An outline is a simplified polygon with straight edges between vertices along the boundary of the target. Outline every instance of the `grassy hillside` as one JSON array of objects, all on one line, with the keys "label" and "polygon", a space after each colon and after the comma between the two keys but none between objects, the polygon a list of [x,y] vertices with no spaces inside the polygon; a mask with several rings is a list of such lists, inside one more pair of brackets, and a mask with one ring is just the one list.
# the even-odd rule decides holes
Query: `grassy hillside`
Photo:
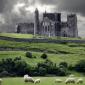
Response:
[{"label": "grassy hillside", "polygon": [[15,38],[33,38],[33,35],[31,34],[23,34],[11,33],[0,33],[0,36],[10,37]]},{"label": "grassy hillside", "polygon": [[[26,34],[14,33],[0,33],[0,36],[8,37],[17,38],[33,38],[35,36],[32,34]],[[74,38],[62,37],[51,37],[49,38],[48,36],[44,36],[36,35],[36,38],[44,38],[55,39],[68,40],[81,40],[85,38]]]},{"label": "grassy hillside", "polygon": [[3,48],[4,48],[4,50],[8,49],[12,49],[10,50],[16,49],[28,51],[31,50],[29,51],[40,52],[45,52],[46,50],[47,53],[62,54],[77,54],[81,55],[79,54],[84,55],[85,53],[85,44],[79,44],[75,43],[77,44],[73,43],[60,44],[48,43],[33,43],[21,42],[17,42],[2,40],[0,40],[0,49]]},{"label": "grassy hillside", "polygon": [[[40,52],[32,52],[33,56],[36,56],[36,58],[32,58],[32,59],[25,57],[25,53],[27,52],[21,51],[0,51],[0,59],[7,58],[14,58],[20,56],[21,56],[23,60],[24,60],[31,65],[35,65],[40,62],[45,61],[40,57],[42,53]],[[64,61],[68,63],[69,64],[73,64],[77,63],[77,61],[84,59],[85,59],[85,55],[73,54],[46,54],[48,55],[48,59],[49,59],[55,63],[59,64],[59,63]]]},{"label": "grassy hillside", "polygon": [[[85,44],[77,43],[64,43],[60,44],[52,43],[37,43],[21,42],[10,41],[4,40],[0,40],[0,60],[4,58],[13,58],[21,56],[23,60],[24,60],[29,64],[33,66],[38,64],[37,63],[44,61],[45,60],[40,57],[42,54],[42,53],[46,52],[48,56],[48,59],[57,64],[59,64],[59,63],[64,61],[68,63],[69,64],[73,64],[73,65],[79,61],[80,60],[84,60],[85,58]],[[0,33],[0,36],[5,36],[17,38],[32,38],[33,36],[34,35],[22,34],[15,34],[11,33],[11,34],[9,33],[5,34],[7,33],[3,34],[5,33]],[[32,58],[32,59],[26,57],[25,55],[27,51],[28,51],[32,52],[33,56],[36,56],[36,58]]]},{"label": "grassy hillside", "polygon": [[[60,63],[61,61],[65,61],[69,63],[70,64],[74,64],[78,61],[82,59],[85,59],[85,44],[71,43],[56,44],[52,43],[34,43],[20,42],[16,42],[4,40],[0,40],[0,50],[4,50],[5,51],[0,51],[0,59],[10,57],[15,58],[13,57],[21,56],[24,60],[30,64],[35,65],[39,62],[43,61],[44,60],[40,58],[41,54],[44,52],[46,52],[48,54],[48,58],[52,61],[56,63]],[[35,56],[38,58],[32,59],[26,58],[25,55],[26,51],[32,51],[34,57]]]}]

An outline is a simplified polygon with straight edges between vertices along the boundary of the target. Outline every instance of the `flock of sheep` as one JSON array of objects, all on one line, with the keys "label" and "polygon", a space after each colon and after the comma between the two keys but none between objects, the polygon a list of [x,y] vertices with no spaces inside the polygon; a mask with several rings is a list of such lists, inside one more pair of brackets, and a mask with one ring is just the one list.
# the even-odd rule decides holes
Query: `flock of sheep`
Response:
[{"label": "flock of sheep", "polygon": [[[55,83],[60,83],[65,82],[65,84],[71,84],[69,83],[75,84],[75,83],[79,84],[83,84],[84,81],[83,78],[78,78],[78,79],[73,75],[69,75],[69,76],[64,82],[62,79],[58,79],[58,77],[55,81]],[[39,79],[35,79],[35,80],[31,77],[27,75],[24,75],[24,81],[26,82],[30,82],[35,84],[40,83],[41,80]]]},{"label": "flock of sheep", "polygon": [[[78,79],[73,75],[69,75],[69,76],[65,81],[64,80],[65,84],[71,84],[69,83],[75,84],[75,83],[79,84],[83,84],[84,81],[83,78],[78,78]],[[62,79],[56,79],[55,82],[60,83],[64,82],[63,81]]]},{"label": "flock of sheep", "polygon": [[[69,77],[64,81],[62,79],[58,79],[60,78],[55,79],[55,83],[60,83],[64,82],[65,84],[71,84],[69,83],[76,84],[74,83],[79,84],[83,84],[84,81],[83,78],[77,78],[73,75],[69,75]],[[40,83],[41,79],[40,78],[36,79],[34,79],[31,77],[27,75],[24,75],[24,82],[30,82],[35,84]],[[0,85],[2,84],[2,79],[0,79]]]},{"label": "flock of sheep", "polygon": [[26,82],[30,82],[36,84],[36,83],[40,83],[40,79],[35,79],[35,80],[31,77],[27,75],[24,75],[24,81]]}]

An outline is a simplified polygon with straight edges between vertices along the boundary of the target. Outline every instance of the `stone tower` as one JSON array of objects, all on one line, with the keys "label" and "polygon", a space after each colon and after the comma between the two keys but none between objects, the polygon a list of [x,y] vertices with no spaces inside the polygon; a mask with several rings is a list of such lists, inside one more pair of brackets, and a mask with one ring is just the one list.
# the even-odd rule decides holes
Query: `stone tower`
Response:
[{"label": "stone tower", "polygon": [[34,20],[35,18],[34,23],[34,35],[37,34],[39,34],[39,30],[40,32],[39,27],[39,12],[37,8],[36,7],[35,14]]},{"label": "stone tower", "polygon": [[68,15],[67,16],[67,21],[68,29],[68,33],[69,37],[78,37],[78,33],[77,24],[77,18],[76,14],[70,14]]},{"label": "stone tower", "polygon": [[55,13],[55,32],[56,36],[61,36],[61,13]]}]

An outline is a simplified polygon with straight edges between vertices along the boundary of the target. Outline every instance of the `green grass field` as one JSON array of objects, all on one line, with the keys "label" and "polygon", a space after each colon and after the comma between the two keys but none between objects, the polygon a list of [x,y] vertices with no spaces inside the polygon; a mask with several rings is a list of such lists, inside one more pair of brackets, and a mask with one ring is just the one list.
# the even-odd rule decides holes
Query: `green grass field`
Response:
[{"label": "green grass field", "polygon": [[[32,59],[25,57],[25,53],[27,52],[23,51],[0,51],[0,60],[4,58],[4,59],[7,58],[14,58],[20,56],[21,56],[23,60],[24,60],[29,64],[35,66],[33,65],[37,65],[37,63],[44,61],[44,60],[40,57],[42,53],[40,52],[32,52],[33,56],[36,56],[36,58],[32,58]],[[59,63],[64,61],[68,63],[69,64],[73,64],[73,65],[79,61],[80,60],[81,60],[85,59],[85,55],[73,54],[46,54],[48,55],[48,59],[57,64],[59,64]]]},{"label": "green grass field", "polygon": [[[33,34],[26,34],[14,33],[0,33],[0,36],[10,37],[15,38],[33,38],[34,37]],[[58,39],[64,40],[81,40],[85,38],[71,38],[65,37],[61,37]],[[57,37],[51,37],[49,38],[48,36],[44,36],[36,35],[36,38],[46,38],[53,39],[57,39],[59,38]]]},{"label": "green grass field", "polygon": [[[40,78],[41,80],[42,81],[38,84],[35,85],[66,85],[65,82],[64,82],[66,78],[67,77],[34,77],[34,79]],[[20,78],[16,77],[18,78],[3,78],[3,82],[2,85],[34,85],[34,83],[25,83],[23,79],[24,78]],[[57,78],[62,79],[64,81],[62,83],[55,83],[55,79]],[[77,84],[67,84],[70,85],[79,85]],[[82,84],[78,84],[81,85],[85,85],[85,82]],[[85,81],[85,77],[83,77],[84,81]],[[78,79],[78,78],[77,77],[77,79]]]},{"label": "green grass field", "polygon": [[10,37],[15,38],[33,38],[33,35],[31,34],[23,34],[11,33],[0,33],[0,36]]},{"label": "green grass field", "polygon": [[[28,63],[32,65],[35,65],[40,62],[44,61],[44,60],[40,58],[41,54],[44,52],[46,52],[48,56],[48,60],[49,59],[55,63],[59,64],[60,62],[65,61],[69,64],[75,64],[77,61],[85,59],[85,44],[79,44],[75,43],[77,44],[73,43],[62,44],[46,43],[34,43],[20,42],[16,42],[4,40],[0,40],[0,49],[4,48],[4,51],[0,51],[0,59],[4,58],[8,58],[9,57],[14,58],[20,56]],[[34,54],[32,55],[37,57],[36,58],[30,59],[25,57],[26,50],[27,51],[30,51]]]},{"label": "green grass field", "polygon": [[[71,43],[62,44],[48,43],[36,43],[20,42],[10,41],[4,40],[0,40],[0,50],[3,50],[1,51],[0,52],[0,60],[4,58],[4,59],[9,58],[13,58],[21,56],[21,58],[27,62],[29,64],[33,66],[37,65],[37,63],[45,61],[45,60],[40,57],[44,51],[45,52],[46,52],[48,56],[48,59],[57,64],[59,64],[61,62],[68,62],[66,63],[71,64],[73,65],[77,63],[78,61],[83,60],[85,59],[85,44]],[[8,33],[0,33],[0,36],[4,36],[16,38],[33,38],[33,35],[29,34],[24,34]],[[36,56],[36,58],[32,58],[32,59],[26,57],[25,54],[28,51],[32,52],[33,56]],[[75,73],[75,74],[80,75],[80,74]],[[10,80],[10,78],[6,78],[9,80]],[[17,80],[15,79],[19,80],[19,78],[14,79]],[[67,38],[65,39],[69,39],[71,38]],[[48,78],[46,79],[50,79],[52,78]],[[20,79],[21,81],[21,78]]]},{"label": "green grass field", "polygon": [[85,54],[85,44],[79,44],[75,43],[77,44],[72,43],[62,44],[46,43],[35,43],[21,42],[14,42],[16,41],[12,42],[14,41],[0,40],[0,47],[3,48],[4,47],[5,48],[18,49],[22,50],[23,49],[33,51],[37,52],[35,51],[41,52],[46,51],[50,53],[56,53],[54,54],[61,53],[74,54]]}]

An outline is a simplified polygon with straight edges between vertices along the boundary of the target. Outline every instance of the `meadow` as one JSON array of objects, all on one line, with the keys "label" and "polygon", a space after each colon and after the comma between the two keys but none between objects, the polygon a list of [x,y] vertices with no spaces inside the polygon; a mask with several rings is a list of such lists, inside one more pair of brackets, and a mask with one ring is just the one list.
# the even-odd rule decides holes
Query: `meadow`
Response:
[{"label": "meadow", "polygon": [[[85,60],[85,44],[83,43],[84,44],[78,43],[56,43],[58,44],[54,43],[38,43],[22,42],[11,41],[5,40],[0,40],[0,60],[3,59],[10,58],[14,59],[16,57],[20,57],[30,65],[32,66],[36,66],[39,63],[45,61],[45,60],[41,58],[41,56],[44,52],[45,53],[48,55],[48,59],[52,61],[52,62],[57,64],[57,65],[62,62],[67,62],[69,66],[70,65],[75,65],[78,61],[83,60]],[[29,34],[24,34],[8,33],[0,33],[0,37],[1,36],[17,38],[33,38],[33,35]],[[34,58],[27,58],[26,56],[26,52],[31,52]],[[15,83],[17,80],[21,81],[23,79],[21,78],[11,78],[15,80],[16,80]],[[75,72],[72,73],[76,75],[78,76],[81,76],[82,74]],[[50,78],[45,78],[48,79],[51,81],[52,81],[52,78],[48,77]],[[10,80],[10,78],[5,78],[7,79],[3,78],[8,81]],[[70,38],[65,38],[68,39],[72,39]],[[56,36],[55,39],[57,39]],[[44,84],[39,84],[42,85]]]},{"label": "meadow", "polygon": [[63,37],[51,37],[49,38],[48,36],[44,36],[36,35],[35,36],[32,34],[27,34],[15,33],[0,33],[0,36],[8,37],[15,38],[35,38],[33,37],[38,38],[44,38],[55,39],[68,40],[83,40],[85,38],[79,38],[81,37],[77,38],[73,38]]},{"label": "meadow", "polygon": [[[67,77],[34,77],[34,79],[40,78],[41,80],[42,81],[38,84],[35,85],[65,85],[66,85],[65,82],[64,82]],[[34,85],[33,83],[25,83],[22,77],[18,77],[14,78],[3,78],[3,81],[2,85]],[[64,81],[61,83],[55,83],[55,79],[57,78],[62,79]],[[77,84],[67,84],[70,85],[79,85]],[[85,85],[85,81],[83,84],[78,84],[81,85]],[[85,80],[85,77],[82,78]]]},{"label": "meadow", "polygon": [[33,38],[33,35],[31,34],[23,34],[11,33],[0,33],[0,36],[10,37],[15,38]]},{"label": "meadow", "polygon": [[[36,56],[36,58],[32,58],[32,59],[26,57],[25,54],[27,52],[23,51],[0,51],[0,60],[4,58],[4,59],[9,58],[13,58],[14,59],[16,57],[22,56],[20,57],[28,63],[29,64],[33,66],[38,64],[37,63],[45,61],[45,60],[40,57],[42,54],[42,52],[32,52],[33,56]],[[72,64],[72,65],[76,64],[79,60],[84,60],[85,59],[85,55],[73,54],[48,54],[47,52],[48,58],[48,59],[57,64],[59,64],[61,62],[67,62],[68,64]]]},{"label": "meadow", "polygon": [[[75,64],[77,61],[85,59],[85,44],[77,43],[66,43],[62,44],[50,43],[37,43],[21,42],[10,41],[4,40],[0,40],[0,51],[1,49],[0,54],[0,59],[12,57],[10,58],[13,58],[21,56],[23,60],[24,60],[31,65],[35,65],[40,62],[45,61],[39,57],[42,55],[45,51],[48,56],[48,59],[55,63],[59,64],[59,63],[64,61],[68,63],[69,64]],[[32,59],[25,57],[25,53],[28,51],[32,52],[33,56],[35,56],[37,57]]]},{"label": "meadow", "polygon": [[0,40],[0,48],[6,48],[3,50],[9,49],[13,50],[14,49],[18,50],[17,49],[28,51],[28,50],[36,52],[42,52],[47,51],[48,53],[52,53],[59,54],[57,53],[64,54],[85,54],[84,50],[85,52],[85,44],[77,43],[69,43],[63,44],[49,43],[37,43],[23,42],[8,41],[6,40]]}]

